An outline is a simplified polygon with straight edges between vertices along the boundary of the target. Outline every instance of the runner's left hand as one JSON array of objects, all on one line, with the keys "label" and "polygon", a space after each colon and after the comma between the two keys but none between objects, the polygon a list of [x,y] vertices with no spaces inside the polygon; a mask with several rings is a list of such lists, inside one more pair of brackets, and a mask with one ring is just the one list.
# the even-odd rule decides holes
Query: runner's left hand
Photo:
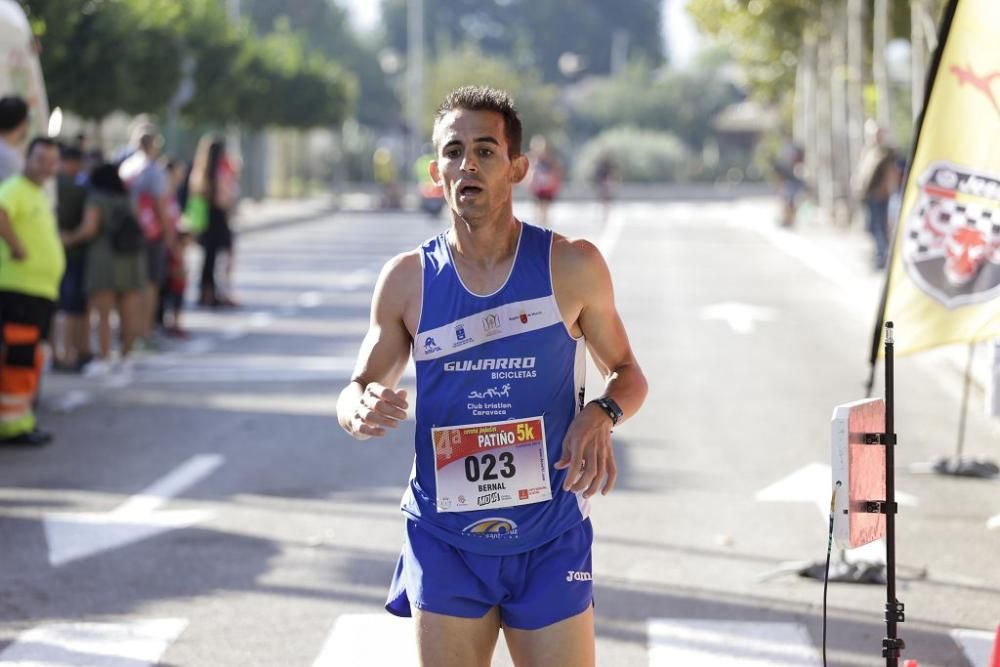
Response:
[{"label": "runner's left hand", "polygon": [[584,497],[589,498],[599,490],[604,496],[613,489],[617,476],[617,472],[611,440],[611,422],[607,415],[596,405],[587,405],[573,420],[562,445],[562,457],[553,465],[557,470],[570,469],[562,486],[565,491],[584,492]]}]

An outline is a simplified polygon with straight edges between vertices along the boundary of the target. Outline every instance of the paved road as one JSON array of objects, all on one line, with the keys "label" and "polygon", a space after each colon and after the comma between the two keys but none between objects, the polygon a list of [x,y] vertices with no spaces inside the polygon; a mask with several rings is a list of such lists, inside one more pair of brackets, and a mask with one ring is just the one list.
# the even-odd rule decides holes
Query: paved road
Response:
[{"label": "paved road", "polygon": [[[367,321],[370,292],[382,262],[436,231],[435,224],[417,215],[348,213],[268,227],[244,237],[239,247],[239,312],[188,314],[196,338],[105,378],[46,378],[43,420],[59,437],[54,445],[37,451],[0,451],[0,663],[42,665],[414,665],[408,624],[379,612],[399,549],[402,525],[397,505],[412,459],[412,421],[383,441],[355,443],[341,433],[332,415],[336,393],[346,380]],[[644,412],[615,433],[621,479],[617,492],[593,503],[599,665],[799,666],[819,664],[821,584],[790,574],[788,563],[824,557],[827,521],[818,508],[828,501],[829,422],[832,406],[859,398],[878,279],[865,269],[859,239],[810,231],[787,235],[774,229],[772,208],[760,201],[624,204],[606,226],[598,221],[596,207],[577,201],[554,209],[557,230],[597,241],[610,259],[620,309],[652,388]],[[899,360],[897,371],[898,486],[915,500],[899,517],[900,599],[907,605],[906,656],[938,667],[978,665],[1000,614],[1000,533],[986,523],[1000,512],[999,484],[910,473],[908,466],[948,450],[954,438],[959,378],[932,357]],[[830,591],[830,665],[878,665],[885,589],[835,584]],[[974,409],[968,428],[972,452],[997,455],[997,436]],[[501,648],[494,664],[511,664]]]}]

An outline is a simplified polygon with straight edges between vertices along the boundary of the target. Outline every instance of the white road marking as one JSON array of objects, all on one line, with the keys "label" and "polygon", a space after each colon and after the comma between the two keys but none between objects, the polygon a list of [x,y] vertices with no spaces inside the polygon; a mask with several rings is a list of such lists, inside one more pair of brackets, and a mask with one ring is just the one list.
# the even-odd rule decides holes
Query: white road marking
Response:
[{"label": "white road marking", "polygon": [[[790,502],[808,502],[814,504],[819,510],[824,520],[828,519],[832,489],[831,469],[829,465],[820,463],[812,463],[803,467],[755,494],[755,499],[759,501]],[[907,506],[916,506],[920,504],[917,497],[896,489],[896,503]]]},{"label": "white road marking", "polygon": [[321,293],[317,291],[309,291],[301,294],[297,300],[298,305],[304,308],[310,309],[319,306],[323,301],[323,297]]},{"label": "white road marking", "polygon": [[196,455],[141,492],[110,512],[102,513],[53,513],[45,515],[45,532],[49,548],[49,563],[55,567],[104,551],[124,546],[153,536],[162,532],[193,525],[211,518],[215,512],[200,510],[190,510],[158,512],[160,508],[172,498],[210,474],[223,463],[225,457],[215,454]]},{"label": "white road marking", "polygon": [[89,667],[119,667],[126,664],[130,667],[152,666],[158,662],[166,650],[184,630],[188,623],[187,619],[151,619],[124,623],[66,623],[38,626],[22,633],[13,643],[0,653],[0,663],[16,664],[20,667],[65,667],[69,665],[85,665]]},{"label": "white road marking", "polygon": [[[157,359],[143,365],[142,372],[136,379],[139,383],[158,384],[191,383],[197,384],[259,382],[329,381],[331,377],[351,373],[357,360],[352,356],[304,356],[254,355],[250,356],[214,355],[188,361],[183,359]],[[404,370],[403,378],[415,378],[415,368],[411,360]]]},{"label": "white road marking", "polygon": [[1000,529],[1000,513],[987,521],[987,527],[990,529]]},{"label": "white road marking", "polygon": [[625,225],[625,217],[618,210],[613,210],[609,216],[601,235],[596,245],[601,252],[606,261],[609,261],[614,249],[620,238]]},{"label": "white road marking", "polygon": [[769,308],[734,302],[725,302],[703,307],[698,313],[701,320],[718,320],[726,322],[736,333],[747,335],[755,330],[757,321],[773,321],[776,317],[775,311]]},{"label": "white road marking", "polygon": [[648,623],[649,667],[818,667],[821,663],[812,639],[804,626],[796,623],[650,619]]},{"label": "white road marking", "polygon": [[251,327],[256,328],[263,328],[269,326],[274,320],[274,316],[270,313],[265,311],[261,311],[252,314],[249,321]]},{"label": "white road marking", "polygon": [[245,327],[241,325],[233,325],[226,328],[221,332],[220,336],[223,340],[232,341],[241,338],[247,334]]},{"label": "white road marking", "polygon": [[[375,614],[345,614],[338,617],[312,667],[416,667],[419,663],[416,647],[416,636],[412,618],[399,618],[384,612]],[[514,667],[505,643],[502,638],[498,642],[491,663],[492,667]]]},{"label": "white road marking", "polygon": [[208,353],[215,347],[215,341],[209,338],[198,338],[185,342],[176,348],[174,352],[182,353],[188,355],[196,355]]},{"label": "white road marking", "polygon": [[339,617],[325,642],[320,654],[313,663],[313,667],[337,667],[349,665],[368,665],[372,666],[417,667],[419,663],[415,643],[415,633],[411,619],[399,618],[383,613],[379,614],[346,614]]},{"label": "white road marking", "polygon": [[998,635],[987,631],[960,629],[954,629],[949,632],[950,636],[961,648],[964,654],[973,667],[988,667],[994,643]]},{"label": "white road marking", "polygon": [[52,409],[57,412],[66,413],[70,413],[75,411],[79,408],[92,402],[94,396],[91,392],[84,390],[71,390],[54,399],[50,404]]}]

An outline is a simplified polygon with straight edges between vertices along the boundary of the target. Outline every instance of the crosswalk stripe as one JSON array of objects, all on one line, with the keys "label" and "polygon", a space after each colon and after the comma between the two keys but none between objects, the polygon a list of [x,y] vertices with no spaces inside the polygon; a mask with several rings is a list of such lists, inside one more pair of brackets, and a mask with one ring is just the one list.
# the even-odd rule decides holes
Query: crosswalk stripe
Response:
[{"label": "crosswalk stripe", "polygon": [[659,618],[648,621],[649,667],[674,667],[680,665],[687,667],[819,667],[820,661],[812,639],[804,626],[796,623],[699,620],[687,621]]},{"label": "crosswalk stripe", "polygon": [[[416,636],[412,619],[395,617],[385,613],[370,614],[346,614],[339,616],[312,667],[418,667],[419,661],[416,645]],[[492,667],[514,667],[501,633],[491,663]]]},{"label": "crosswalk stripe", "polygon": [[68,665],[86,665],[90,667],[117,667],[126,664],[130,667],[142,667],[156,664],[168,647],[185,630],[187,619],[148,619],[125,623],[73,623],[51,624],[35,627],[20,634],[15,642],[0,653],[0,663],[16,664],[20,667],[64,667]]},{"label": "crosswalk stripe", "polygon": [[419,667],[415,646],[415,638],[412,620],[383,614],[345,614],[338,618],[319,655],[313,663],[313,667],[391,666],[396,667]]},{"label": "crosswalk stripe", "polygon": [[950,636],[962,649],[964,654],[973,667],[987,667],[990,658],[990,654],[995,637],[993,632],[963,629],[954,629],[949,632]]}]

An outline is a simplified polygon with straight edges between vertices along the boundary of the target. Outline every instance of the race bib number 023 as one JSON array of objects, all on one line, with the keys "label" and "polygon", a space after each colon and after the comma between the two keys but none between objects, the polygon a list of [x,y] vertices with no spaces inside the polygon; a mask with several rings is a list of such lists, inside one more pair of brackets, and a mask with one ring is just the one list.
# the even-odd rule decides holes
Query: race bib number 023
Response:
[{"label": "race bib number 023", "polygon": [[432,429],[436,466],[437,506],[439,512],[462,512],[524,505],[552,499],[548,473],[547,454],[543,416],[517,420],[436,428]]}]

